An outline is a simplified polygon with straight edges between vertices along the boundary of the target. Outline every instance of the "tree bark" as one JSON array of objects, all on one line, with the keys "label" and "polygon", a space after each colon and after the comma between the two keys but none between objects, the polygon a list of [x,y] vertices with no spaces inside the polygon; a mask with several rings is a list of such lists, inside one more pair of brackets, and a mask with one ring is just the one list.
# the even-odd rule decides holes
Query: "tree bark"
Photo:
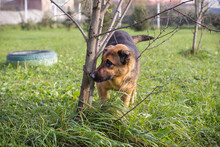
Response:
[{"label": "tree bark", "polygon": [[194,55],[198,52],[200,45],[202,37],[202,35],[201,33],[200,40],[197,48],[196,44],[197,46],[198,30],[201,25],[200,25],[206,12],[208,11],[209,7],[208,8],[208,3],[205,3],[205,0],[197,0],[196,2],[195,0],[194,7],[195,5],[195,10],[196,22],[197,22],[199,23],[195,23],[193,38],[193,41],[191,53]]},{"label": "tree bark", "polygon": [[201,27],[201,32],[199,40],[197,47],[197,52],[199,52],[202,39],[204,31],[203,33],[203,27]]},{"label": "tree bark", "polygon": [[196,23],[194,29],[193,42],[191,53],[194,55],[196,54],[196,44],[197,40],[198,30],[199,25],[200,24]]},{"label": "tree bark", "polygon": [[96,50],[97,38],[94,36],[98,34],[99,21],[101,9],[101,0],[94,0],[93,3],[93,9],[91,21],[92,19],[92,21],[90,25],[87,47],[86,57],[85,64],[83,68],[83,77],[81,85],[81,89],[79,98],[78,107],[77,111],[81,111],[86,106],[85,104],[90,96],[90,87],[93,87],[94,82],[92,80],[89,75],[93,70],[95,68],[96,62]]}]

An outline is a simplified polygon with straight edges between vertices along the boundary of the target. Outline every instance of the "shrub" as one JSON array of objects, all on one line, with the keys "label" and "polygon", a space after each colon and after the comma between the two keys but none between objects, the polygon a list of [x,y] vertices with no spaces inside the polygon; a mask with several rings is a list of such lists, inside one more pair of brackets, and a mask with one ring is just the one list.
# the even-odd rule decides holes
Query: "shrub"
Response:
[{"label": "shrub", "polygon": [[29,19],[27,23],[23,22],[21,24],[21,29],[24,30],[35,30],[40,29],[38,25],[32,21],[30,20]]},{"label": "shrub", "polygon": [[[137,22],[147,17],[148,15],[147,9],[143,6],[136,6],[133,14],[132,15],[133,23],[136,22]],[[140,31],[148,29],[149,25],[148,21],[143,21],[145,22],[136,25],[131,28],[135,29],[133,30]]]},{"label": "shrub", "polygon": [[41,21],[42,22],[37,23],[33,22],[34,21],[29,20],[26,22],[24,22],[23,18],[21,24],[21,29],[24,30],[40,30],[41,28],[45,28],[49,27],[50,28],[54,28],[55,21],[53,21],[52,16],[50,13],[45,13]]},{"label": "shrub", "polygon": [[51,13],[47,12],[49,13],[45,13],[42,20],[38,25],[41,27],[46,27],[53,28],[54,23],[55,23],[53,19],[52,20],[52,16]]},{"label": "shrub", "polygon": [[[70,29],[74,28],[75,24],[74,26],[74,23],[68,18],[67,17],[63,23],[65,27],[69,30],[72,30]],[[69,7],[67,13],[72,16],[73,16],[74,12],[73,14],[73,11],[70,10],[70,9]]]},{"label": "shrub", "polygon": [[113,5],[111,6],[110,6],[105,15],[103,23],[103,28],[102,32],[108,31],[107,30],[112,20],[114,14],[113,11],[114,5]]},{"label": "shrub", "polygon": [[212,25],[218,29],[220,29],[220,16],[216,14],[207,14],[204,18],[204,23],[208,25]]}]

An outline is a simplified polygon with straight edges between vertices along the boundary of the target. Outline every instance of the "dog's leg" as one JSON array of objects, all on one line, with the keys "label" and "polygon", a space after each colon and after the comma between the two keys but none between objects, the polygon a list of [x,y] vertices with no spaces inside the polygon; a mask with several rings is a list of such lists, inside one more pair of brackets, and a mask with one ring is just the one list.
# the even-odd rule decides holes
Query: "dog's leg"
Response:
[{"label": "dog's leg", "polygon": [[131,100],[132,92],[134,90],[128,90],[130,91],[126,91],[125,94],[122,95],[122,100],[124,103],[124,105],[128,107]]},{"label": "dog's leg", "polygon": [[101,99],[101,102],[103,102],[110,98],[110,96],[109,91],[103,88],[102,85],[97,83],[98,94],[100,99]]},{"label": "dog's leg", "polygon": [[136,88],[134,88],[132,92],[130,102],[133,109],[134,106],[134,98],[136,90]]}]

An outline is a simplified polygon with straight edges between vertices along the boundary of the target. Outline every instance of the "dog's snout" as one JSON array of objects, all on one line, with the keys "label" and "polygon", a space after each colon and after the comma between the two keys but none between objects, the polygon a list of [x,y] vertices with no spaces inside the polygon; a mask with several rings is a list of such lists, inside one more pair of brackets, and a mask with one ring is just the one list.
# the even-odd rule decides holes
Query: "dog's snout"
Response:
[{"label": "dog's snout", "polygon": [[95,79],[95,75],[93,71],[91,74],[90,72],[90,77],[93,79]]}]

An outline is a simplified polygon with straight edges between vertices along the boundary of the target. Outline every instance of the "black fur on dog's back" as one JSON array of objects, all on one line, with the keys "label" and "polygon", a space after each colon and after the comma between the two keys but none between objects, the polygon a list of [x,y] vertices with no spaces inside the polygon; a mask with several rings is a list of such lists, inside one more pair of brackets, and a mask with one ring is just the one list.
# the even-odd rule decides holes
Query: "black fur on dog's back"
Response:
[{"label": "black fur on dog's back", "polygon": [[114,46],[118,44],[123,44],[125,45],[132,51],[136,58],[138,57],[139,53],[138,49],[137,48],[134,43],[132,38],[127,32],[119,30],[120,31],[115,31],[114,33],[108,42],[106,46],[106,47],[110,45],[114,45]]},{"label": "black fur on dog's back", "polygon": [[119,30],[120,31],[115,31],[114,33],[108,42],[106,46],[106,47],[110,45],[124,44],[125,45],[132,51],[136,58],[139,56],[139,52],[135,44],[139,43],[139,42],[153,39],[155,38],[150,36],[144,35],[142,35],[130,36],[127,32]]}]

